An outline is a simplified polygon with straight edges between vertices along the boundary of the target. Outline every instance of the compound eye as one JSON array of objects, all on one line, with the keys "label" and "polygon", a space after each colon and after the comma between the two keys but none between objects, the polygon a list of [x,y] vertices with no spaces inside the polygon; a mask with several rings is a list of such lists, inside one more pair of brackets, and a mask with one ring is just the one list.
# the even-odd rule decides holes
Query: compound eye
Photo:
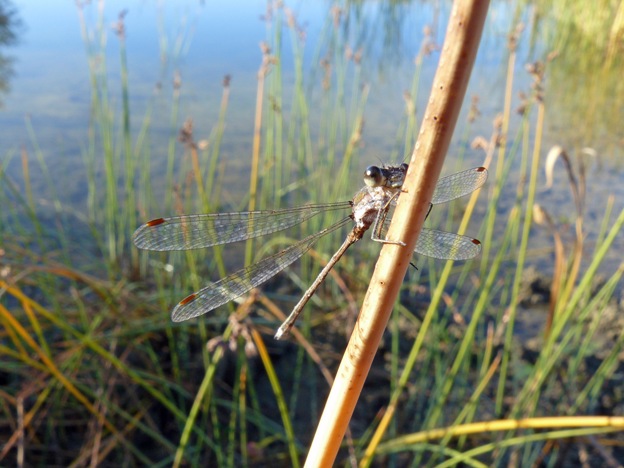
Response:
[{"label": "compound eye", "polygon": [[409,167],[410,166],[406,163],[402,163],[400,167],[403,172],[407,172],[407,171]]},{"label": "compound eye", "polygon": [[367,186],[372,187],[376,187],[381,186],[385,182],[385,178],[380,168],[376,166],[369,166],[366,170],[364,176],[364,181]]}]

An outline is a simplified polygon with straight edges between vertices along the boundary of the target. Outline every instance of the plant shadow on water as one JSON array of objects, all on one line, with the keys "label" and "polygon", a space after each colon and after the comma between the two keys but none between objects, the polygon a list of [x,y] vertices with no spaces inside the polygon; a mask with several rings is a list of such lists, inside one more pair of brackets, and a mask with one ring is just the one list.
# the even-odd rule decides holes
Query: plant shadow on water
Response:
[{"label": "plant shadow on water", "polygon": [[[359,307],[379,249],[373,242],[359,242],[343,258],[307,306],[289,342],[274,342],[273,331],[343,239],[344,232],[331,233],[294,266],[258,291],[197,320],[174,325],[168,317],[173,305],[188,293],[337,221],[323,214],[277,236],[234,250],[223,248],[172,254],[141,254],[130,245],[130,235],[140,222],[157,216],[293,206],[352,199],[364,166],[380,162],[371,154],[389,154],[388,162],[399,162],[412,147],[418,131],[418,112],[435,56],[435,33],[427,29],[404,97],[367,85],[367,61],[378,54],[373,40],[361,50],[351,50],[357,27],[380,21],[396,32],[408,6],[384,7],[372,14],[364,4],[330,9],[319,37],[318,65],[306,63],[305,30],[288,7],[277,6],[266,12],[267,44],[256,55],[259,73],[256,88],[256,113],[245,136],[250,163],[231,158],[230,132],[243,139],[229,103],[237,93],[227,77],[212,97],[213,129],[204,130],[205,117],[193,105],[184,124],[181,115],[192,93],[177,75],[168,99],[161,89],[141,118],[130,118],[133,102],[126,74],[135,64],[127,57],[124,14],[117,19],[120,79],[111,80],[104,67],[105,31],[79,15],[89,55],[93,118],[84,147],[87,214],[61,200],[63,185],[75,182],[75,173],[64,182],[42,155],[33,127],[31,144],[0,167],[0,399],[4,410],[0,425],[2,463],[77,465],[295,465],[304,457]],[[548,98],[571,86],[568,53],[531,64],[527,72],[517,70],[518,42],[529,41],[524,31],[513,27],[501,67],[509,68],[501,102],[485,103],[501,115],[490,120],[477,117],[480,103],[474,100],[463,121],[448,174],[481,164],[488,166],[491,178],[480,194],[431,211],[426,227],[473,234],[484,243],[480,258],[456,264],[416,257],[359,403],[339,460],[343,465],[370,452],[375,464],[450,465],[468,461],[490,465],[575,464],[585,456],[595,465],[624,460],[620,420],[586,422],[583,415],[622,415],[622,292],[618,233],[624,220],[618,200],[591,191],[596,182],[583,149],[603,133],[617,134],[604,124],[567,137],[546,127],[547,112],[579,114]],[[371,117],[374,103],[398,109],[402,98],[405,108],[383,144],[376,128],[392,127],[392,119]],[[496,430],[470,423],[521,420],[525,425]],[[537,187],[544,167],[551,167],[554,184],[548,192]],[[35,167],[43,176],[46,194],[37,189],[30,175]],[[609,140],[598,152],[615,153],[622,149]],[[391,407],[399,408],[389,426],[382,424]],[[513,89],[525,90],[525,99],[515,102]],[[547,144],[559,149],[549,161]],[[548,425],[531,426],[548,415]],[[110,94],[118,85],[122,101]],[[21,179],[11,169],[20,166]]]}]

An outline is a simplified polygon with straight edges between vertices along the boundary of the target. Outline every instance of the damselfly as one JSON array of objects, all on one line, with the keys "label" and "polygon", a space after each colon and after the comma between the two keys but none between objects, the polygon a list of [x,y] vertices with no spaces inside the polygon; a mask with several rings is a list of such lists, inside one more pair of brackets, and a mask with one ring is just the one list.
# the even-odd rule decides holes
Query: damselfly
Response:
[{"label": "damselfly", "polygon": [[[364,176],[365,185],[351,201],[323,204],[308,205],[289,209],[190,215],[154,219],[140,226],[133,235],[133,241],[138,248],[159,251],[183,250],[201,248],[241,241],[266,235],[297,225],[318,214],[335,210],[352,209],[348,216],[329,227],[308,236],[285,249],[238,271],[186,297],[176,305],[172,313],[172,320],[178,322],[202,315],[244,294],[273,277],[301,257],[322,237],[342,227],[352,220],[355,224],[343,243],[320,273],[276,333],[275,338],[279,339],[288,333],[305,305],[332,268],[349,246],[361,239],[366,231],[373,225],[371,238],[378,242],[402,244],[402,242],[385,239],[384,234],[391,217],[390,209],[395,205],[407,172],[408,164],[381,167],[371,166],[366,169]],[[452,233],[423,228],[417,241],[415,253],[440,259],[463,260],[472,258],[479,254],[481,248],[478,240]],[[438,182],[431,203],[433,205],[447,202],[468,194],[482,186],[487,178],[487,170],[483,167],[477,167],[442,178]]]}]

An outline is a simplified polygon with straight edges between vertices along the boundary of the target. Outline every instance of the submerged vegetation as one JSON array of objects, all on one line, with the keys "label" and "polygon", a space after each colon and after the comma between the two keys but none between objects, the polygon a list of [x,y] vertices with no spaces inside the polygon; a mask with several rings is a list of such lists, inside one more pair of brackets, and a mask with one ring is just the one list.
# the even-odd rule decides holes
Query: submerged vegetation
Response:
[{"label": "submerged vegetation", "polygon": [[[182,115],[184,84],[177,74],[151,98],[142,117],[133,115],[123,13],[115,26],[120,75],[113,83],[106,67],[106,26],[102,18],[92,25],[79,10],[91,81],[91,122],[82,147],[87,184],[86,212],[67,207],[58,196],[64,181],[54,180],[32,127],[30,146],[5,156],[0,166],[0,343],[0,459],[3,464],[50,464],[79,466],[88,464],[252,466],[274,464],[298,466],[304,457],[379,248],[364,241],[344,257],[306,309],[290,342],[274,342],[275,329],[342,239],[343,232],[326,236],[300,263],[262,289],[199,320],[173,325],[168,314],[179,298],[241,265],[281,248],[334,220],[319,218],[239,250],[220,248],[169,255],[137,252],[130,244],[131,233],[143,220],[171,214],[294,206],[311,202],[348,200],[361,182],[356,178],[367,140],[365,120],[370,90],[363,70],[366,56],[349,48],[350,6],[333,8],[328,16],[312,71],[304,61],[305,31],[292,11],[282,5],[266,11],[267,37],[258,53],[258,78],[248,163],[229,160],[224,146],[232,88],[229,76],[225,78],[211,130],[197,129],[198,115]],[[518,85],[517,44],[526,32],[514,26],[508,43],[505,92],[488,135],[482,135],[477,98],[461,125],[458,155],[446,159],[451,172],[482,164],[490,168],[490,182],[464,205],[453,204],[446,218],[435,207],[427,225],[478,237],[484,246],[481,257],[459,265],[420,258],[404,282],[403,292],[341,453],[341,463],[382,463],[449,466],[463,463],[475,466],[577,463],[586,456],[605,464],[624,459],[621,418],[607,416],[622,414],[621,378],[624,337],[620,303],[622,267],[617,245],[624,218],[613,196],[588,207],[587,192],[592,183],[587,155],[591,141],[548,141],[549,85],[560,58],[544,53],[542,59],[526,66],[527,86]],[[419,126],[418,94],[428,92],[422,69],[437,48],[428,29],[415,64],[412,88],[404,93],[404,116],[394,134],[395,161],[411,151]],[[48,193],[35,193],[30,175],[34,165],[45,177]],[[154,133],[168,125],[167,145],[153,146]],[[21,176],[18,180],[7,169],[14,158],[20,160]],[[284,80],[286,62],[292,62],[292,85]],[[539,187],[545,176],[556,181],[548,192]],[[172,55],[181,54],[186,36],[175,47]],[[556,88],[567,80],[557,74]]]}]

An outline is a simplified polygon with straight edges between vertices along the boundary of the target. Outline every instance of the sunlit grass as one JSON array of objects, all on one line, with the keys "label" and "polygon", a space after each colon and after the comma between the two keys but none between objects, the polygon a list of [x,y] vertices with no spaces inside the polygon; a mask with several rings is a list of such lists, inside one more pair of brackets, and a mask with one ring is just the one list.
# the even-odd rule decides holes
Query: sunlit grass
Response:
[{"label": "sunlit grass", "polygon": [[[369,88],[364,86],[358,54],[344,54],[347,40],[330,15],[325,30],[329,47],[313,83],[308,82],[302,59],[306,47],[292,13],[277,9],[264,52],[258,50],[258,68],[271,67],[258,91],[256,129],[249,195],[239,207],[222,198],[224,171],[220,144],[226,134],[230,87],[224,82],[218,116],[208,137],[197,136],[189,119],[183,125],[178,105],[184,86],[177,81],[170,97],[171,115],[157,116],[149,105],[135,130],[127,81],[121,78],[121,109],[112,106],[105,65],[97,60],[102,52],[102,25],[82,24],[91,65],[93,123],[83,148],[88,177],[88,214],[72,213],[60,204],[55,188],[62,182],[47,180],[53,220],[43,219],[29,176],[35,163],[47,174],[34,129],[29,127],[33,150],[7,155],[0,166],[0,248],[0,368],[2,415],[0,460],[12,465],[22,453],[31,464],[60,460],[63,464],[122,463],[153,465],[296,465],[303,459],[339,357],[379,247],[365,241],[348,253],[306,309],[289,343],[277,343],[270,338],[300,292],[316,275],[344,233],[331,236],[278,280],[278,287],[244,297],[241,301],[192,322],[174,326],[168,318],[172,306],[186,294],[203,286],[209,278],[231,271],[229,249],[173,255],[139,254],[129,242],[137,223],[170,214],[286,206],[349,199],[355,189],[335,180],[349,181],[367,134],[364,122]],[[513,75],[509,72],[506,96],[490,135],[483,135],[474,146],[490,169],[490,180],[480,193],[451,206],[444,228],[479,237],[484,247],[480,259],[453,264],[419,258],[409,275],[385,344],[340,457],[343,464],[349,455],[347,445],[358,461],[376,463],[504,465],[515,459],[520,465],[560,460],[559,446],[572,438],[621,429],[621,421],[582,420],[579,416],[599,414],[603,396],[617,395],[610,382],[618,368],[624,333],[613,337],[607,346],[595,346],[613,321],[614,296],[621,287],[622,268],[598,284],[596,278],[624,221],[606,202],[599,241],[591,254],[584,240],[584,210],[575,214],[574,244],[553,248],[551,297],[535,347],[524,346],[517,327],[526,311],[521,306],[525,268],[535,257],[530,236],[547,228],[557,246],[557,213],[549,213],[550,225],[536,225],[533,205],[546,195],[538,192],[537,181],[544,168],[542,133],[547,106],[539,92],[544,74],[535,72],[536,93],[527,98],[519,127],[511,127]],[[321,217],[277,237],[252,243],[245,261],[252,262],[335,220]],[[413,87],[405,97],[405,117],[395,137],[410,148],[419,124],[413,99],[428,88],[419,79],[425,52],[416,63]],[[157,155],[148,143],[154,119],[163,117],[172,126],[168,146]],[[283,21],[294,53],[295,83],[291,89],[282,83]],[[165,201],[154,195],[152,162],[166,154]],[[77,218],[92,236],[90,246],[79,251],[70,235]],[[570,151],[568,171],[558,171],[554,176],[589,184],[575,168],[581,155]],[[21,158],[23,181],[10,180],[4,169],[11,158]],[[320,94],[320,112],[310,112],[309,88]],[[129,69],[119,34],[122,76]],[[429,224],[442,224],[441,209],[434,208]],[[562,416],[578,416],[576,431],[564,431],[570,421]],[[466,169],[464,161],[448,157],[452,170]],[[499,209],[504,198],[515,200],[508,211]],[[461,134],[474,135],[467,121]],[[509,71],[517,58],[511,49]],[[487,422],[508,419],[494,427]]]}]

